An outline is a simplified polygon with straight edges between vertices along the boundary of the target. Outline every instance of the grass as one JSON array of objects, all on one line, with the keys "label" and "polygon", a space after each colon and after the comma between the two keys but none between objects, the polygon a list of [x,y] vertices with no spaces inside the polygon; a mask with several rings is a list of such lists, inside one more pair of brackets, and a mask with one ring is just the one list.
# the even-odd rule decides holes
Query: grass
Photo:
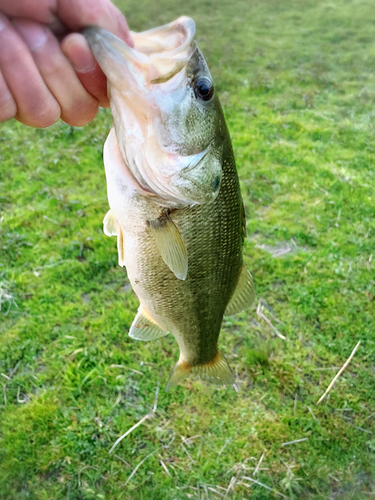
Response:
[{"label": "grass", "polygon": [[[163,387],[178,356],[178,347],[172,336],[150,343],[135,342],[126,335],[139,305],[122,268],[118,267],[115,241],[102,235],[102,218],[108,209],[101,150],[112,119],[106,110],[84,129],[74,129],[61,122],[47,130],[32,130],[12,121],[0,126],[0,358],[0,499],[217,499],[266,499],[286,497],[292,499],[368,499],[375,494],[375,268],[375,154],[374,131],[375,77],[375,31],[373,4],[363,0],[234,2],[131,1],[120,3],[133,30],[147,29],[186,14],[197,20],[197,39],[209,63],[224,106],[235,149],[248,221],[244,257],[253,274],[264,314],[287,340],[282,340],[254,308],[224,321],[220,344],[236,374],[240,391],[191,383],[165,394]],[[358,351],[321,405],[316,403],[360,339]],[[107,453],[118,438],[150,412],[152,416],[121,441],[112,454]],[[160,384],[156,411],[153,415],[155,394]]]}]

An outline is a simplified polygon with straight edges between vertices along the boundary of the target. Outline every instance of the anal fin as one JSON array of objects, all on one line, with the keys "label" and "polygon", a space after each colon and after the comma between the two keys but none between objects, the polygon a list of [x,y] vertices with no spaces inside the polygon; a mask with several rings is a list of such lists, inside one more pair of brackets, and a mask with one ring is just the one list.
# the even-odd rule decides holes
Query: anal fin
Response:
[{"label": "anal fin", "polygon": [[103,222],[103,229],[104,233],[108,236],[117,236],[118,259],[118,263],[121,267],[125,267],[125,260],[124,239],[122,230],[113,213],[110,209],[105,216]]},{"label": "anal fin", "polygon": [[154,340],[164,336],[168,334],[169,332],[160,327],[160,326],[141,305],[138,310],[137,314],[133,322],[129,331],[129,336],[134,339],[139,340],[145,341]]},{"label": "anal fin", "polygon": [[149,226],[157,247],[163,260],[178,279],[185,280],[188,272],[188,262],[186,249],[179,231],[167,213],[155,220],[149,221]]},{"label": "anal fin", "polygon": [[251,274],[247,269],[245,264],[243,264],[238,281],[236,288],[226,308],[225,313],[226,316],[230,316],[242,311],[248,308],[253,302],[255,298],[255,293],[253,279]]},{"label": "anal fin", "polygon": [[234,384],[234,376],[226,360],[222,354],[219,351],[216,356],[209,362],[203,365],[193,366],[189,366],[187,362],[180,359],[174,368],[167,383],[166,390],[167,391],[172,387],[179,384],[183,380],[191,375],[195,375],[200,379],[212,384],[223,385],[230,385]]}]

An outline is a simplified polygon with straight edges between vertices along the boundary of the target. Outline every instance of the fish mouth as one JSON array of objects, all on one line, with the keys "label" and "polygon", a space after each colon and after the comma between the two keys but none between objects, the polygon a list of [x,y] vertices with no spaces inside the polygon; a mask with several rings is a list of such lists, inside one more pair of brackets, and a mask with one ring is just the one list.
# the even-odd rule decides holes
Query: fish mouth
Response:
[{"label": "fish mouth", "polygon": [[[148,88],[151,84],[164,83],[170,80],[186,66],[195,48],[194,38],[195,34],[195,22],[190,18],[183,16],[173,22],[160,27],[139,33],[131,32],[134,43],[134,49],[112,34],[98,27],[90,27],[83,30],[83,34],[88,41],[96,59],[109,81],[117,87],[120,82],[122,89],[125,84],[124,77],[131,80],[135,79],[138,86]],[[120,66],[124,71],[119,71]]]}]

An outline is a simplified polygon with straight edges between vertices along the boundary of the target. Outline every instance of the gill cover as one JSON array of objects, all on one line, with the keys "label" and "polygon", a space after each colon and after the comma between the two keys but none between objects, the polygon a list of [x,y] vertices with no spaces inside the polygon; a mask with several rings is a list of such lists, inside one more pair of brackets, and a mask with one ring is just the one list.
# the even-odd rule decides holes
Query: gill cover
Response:
[{"label": "gill cover", "polygon": [[214,92],[212,79],[204,58],[194,40],[195,26],[193,19],[182,17],[170,24],[141,33],[132,33],[134,48],[130,47],[109,32],[95,27],[87,28],[84,32],[96,59],[106,75],[116,138],[123,159],[143,195],[158,197],[163,201],[176,206],[212,202],[219,193],[222,170],[222,147],[219,130],[222,119],[220,104]]}]

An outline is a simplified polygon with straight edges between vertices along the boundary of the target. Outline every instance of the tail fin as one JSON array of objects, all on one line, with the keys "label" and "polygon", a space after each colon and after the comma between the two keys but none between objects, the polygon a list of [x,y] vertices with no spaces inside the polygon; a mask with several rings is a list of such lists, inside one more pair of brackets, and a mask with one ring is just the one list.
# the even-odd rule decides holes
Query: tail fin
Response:
[{"label": "tail fin", "polygon": [[193,366],[189,366],[184,360],[179,360],[171,374],[165,390],[168,391],[172,387],[179,384],[184,379],[191,375],[195,375],[200,379],[213,384],[222,385],[230,385],[234,384],[234,376],[226,360],[222,354],[219,351],[216,356],[209,362],[203,365]]}]

